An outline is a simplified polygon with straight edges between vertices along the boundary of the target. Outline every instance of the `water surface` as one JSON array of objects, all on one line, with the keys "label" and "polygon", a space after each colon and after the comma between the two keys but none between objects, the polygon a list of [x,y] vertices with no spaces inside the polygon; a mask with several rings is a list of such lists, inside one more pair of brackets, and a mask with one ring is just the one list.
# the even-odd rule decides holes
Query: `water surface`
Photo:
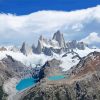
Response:
[{"label": "water surface", "polygon": [[27,79],[23,79],[17,84],[16,88],[19,92],[20,91],[27,88],[35,85],[36,83],[36,79],[32,78],[25,78]]},{"label": "water surface", "polygon": [[51,76],[47,78],[50,80],[60,80],[66,78],[62,75],[57,75],[59,76]]}]

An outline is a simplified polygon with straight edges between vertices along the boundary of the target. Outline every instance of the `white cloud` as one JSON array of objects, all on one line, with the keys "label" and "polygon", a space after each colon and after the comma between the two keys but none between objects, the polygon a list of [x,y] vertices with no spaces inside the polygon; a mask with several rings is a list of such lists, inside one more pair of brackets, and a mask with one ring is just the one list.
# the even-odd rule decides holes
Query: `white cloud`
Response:
[{"label": "white cloud", "polygon": [[84,43],[91,44],[97,42],[98,43],[99,42],[100,44],[100,37],[98,33],[94,32],[92,33],[90,33],[89,36],[88,36],[80,41],[83,41]]},{"label": "white cloud", "polygon": [[83,27],[84,26],[80,23],[78,23],[72,26],[72,30],[80,31]]},{"label": "white cloud", "polygon": [[39,11],[28,15],[18,16],[10,14],[0,14],[0,42],[4,41],[15,42],[27,40],[25,41],[32,41],[32,42],[37,38],[39,34],[44,34],[45,36],[49,36],[55,32],[55,31],[59,29],[63,32],[66,33],[66,38],[71,38],[76,35],[79,37],[79,35],[83,35],[81,34],[94,31],[99,31],[100,33],[100,28],[95,26],[93,26],[95,22],[97,25],[97,22],[99,27],[100,25],[100,6],[98,6],[96,7],[90,8],[82,10],[73,11],[69,12],[59,11]]}]

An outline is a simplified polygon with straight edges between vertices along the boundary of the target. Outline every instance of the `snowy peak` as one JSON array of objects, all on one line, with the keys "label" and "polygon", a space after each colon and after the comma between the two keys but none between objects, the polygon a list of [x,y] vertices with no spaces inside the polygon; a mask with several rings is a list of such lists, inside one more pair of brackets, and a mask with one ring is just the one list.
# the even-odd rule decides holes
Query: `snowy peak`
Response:
[{"label": "snowy peak", "polygon": [[60,54],[64,52],[66,52],[73,49],[77,49],[84,50],[86,46],[83,42],[79,42],[75,40],[65,43],[67,42],[65,42],[63,34],[59,31],[58,31],[56,32],[55,32],[52,39],[47,40],[47,39],[42,36],[44,35],[40,35],[39,40],[38,38],[38,43],[37,47],[33,46],[32,45],[33,52],[39,54],[43,53],[50,56],[51,55],[54,53]]},{"label": "snowy peak", "polygon": [[58,42],[60,47],[64,48],[65,46],[65,41],[62,33],[58,30],[56,33],[55,32],[52,39],[57,41]]},{"label": "snowy peak", "polygon": [[[29,55],[33,53],[36,54],[42,54],[42,53],[46,55],[51,56],[55,53],[57,54],[61,54],[72,50],[75,49],[84,50],[86,46],[87,45],[82,42],[79,42],[75,40],[68,42],[65,41],[63,34],[59,31],[58,31],[56,32],[55,32],[52,39],[48,39],[43,37],[43,35],[39,35],[41,36],[39,37],[37,46],[34,45],[34,44],[30,47],[29,45],[24,42],[23,43],[21,47],[21,49],[17,48],[13,46],[11,46],[9,50],[12,51],[16,52],[20,52],[24,54],[25,55]],[[0,49],[1,51],[5,49],[3,48]]]}]

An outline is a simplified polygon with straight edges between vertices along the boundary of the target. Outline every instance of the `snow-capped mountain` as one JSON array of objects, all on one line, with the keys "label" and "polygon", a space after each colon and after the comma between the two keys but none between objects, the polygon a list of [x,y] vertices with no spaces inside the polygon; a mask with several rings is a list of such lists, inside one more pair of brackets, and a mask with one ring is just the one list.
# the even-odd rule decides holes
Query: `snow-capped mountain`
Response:
[{"label": "snow-capped mountain", "polygon": [[[6,67],[4,68],[3,69],[4,73],[1,73],[1,76],[5,76],[5,78],[3,78],[5,83],[4,84],[4,89],[9,96],[9,98],[13,96],[11,95],[12,93],[14,97],[14,92],[15,94],[19,91],[16,91],[16,84],[22,79],[20,78],[31,77],[38,77],[40,81],[41,79],[53,75],[64,75],[62,74],[68,75],[65,77],[73,76],[73,71],[76,75],[76,73],[79,69],[80,72],[82,70],[82,66],[80,69],[78,65],[81,64],[81,62],[84,66],[83,59],[85,59],[86,58],[88,54],[95,51],[100,52],[100,49],[98,48],[89,48],[87,44],[82,41],[77,41],[75,40],[66,42],[63,35],[60,31],[57,31],[53,36],[51,39],[47,39],[42,36],[42,35],[39,37],[37,46],[36,47],[33,43],[32,46],[29,45],[25,42],[23,42],[22,46],[18,47],[14,46],[1,46],[0,49],[0,55],[1,69],[2,71],[2,66]],[[12,76],[14,74],[13,78],[9,77],[10,73],[9,75],[10,72]],[[8,72],[5,72],[5,68],[8,69],[6,71]],[[8,78],[10,79],[5,79]],[[10,89],[11,91],[8,90]],[[11,100],[13,99],[8,99]],[[10,88],[9,86],[10,84]],[[78,66],[78,69],[77,67]],[[18,77],[19,76],[21,77]],[[65,81],[66,83],[66,80]]]},{"label": "snow-capped mountain", "polygon": [[88,46],[83,42],[78,42],[75,40],[68,42],[65,41],[63,34],[59,31],[55,32],[52,38],[53,39],[50,39],[48,40],[41,35],[38,41],[38,44],[36,48],[33,43],[32,50],[33,48],[33,53],[39,54],[44,53],[44,54],[49,56],[53,55],[53,53],[61,54],[62,52],[66,52],[70,50],[78,48],[78,49],[82,50],[86,49],[84,48]]},{"label": "snow-capped mountain", "polygon": [[22,62],[24,65],[28,67],[31,66],[34,68],[35,67],[44,65],[45,62],[54,58],[60,60],[61,62],[60,67],[64,70],[62,71],[66,71],[68,70],[73,66],[77,64],[80,60],[80,58],[85,56],[89,54],[91,52],[96,51],[100,51],[100,49],[95,49],[97,48],[91,49],[89,48],[88,45],[81,41],[80,42],[75,40],[67,42],[65,40],[63,35],[60,31],[56,31],[58,32],[55,32],[51,40],[50,38],[49,40],[43,37],[43,35],[42,35],[39,37],[37,46],[34,45],[34,44],[31,46],[30,47],[27,43],[23,42],[22,46],[20,48],[15,46],[6,46],[0,47],[0,59],[2,59],[6,57],[6,55],[10,55],[11,56],[18,61]]},{"label": "snow-capped mountain", "polygon": [[65,48],[66,46],[65,41],[63,35],[60,31],[56,31],[58,32],[54,33],[54,35],[52,39],[58,42],[58,43],[61,48]]}]

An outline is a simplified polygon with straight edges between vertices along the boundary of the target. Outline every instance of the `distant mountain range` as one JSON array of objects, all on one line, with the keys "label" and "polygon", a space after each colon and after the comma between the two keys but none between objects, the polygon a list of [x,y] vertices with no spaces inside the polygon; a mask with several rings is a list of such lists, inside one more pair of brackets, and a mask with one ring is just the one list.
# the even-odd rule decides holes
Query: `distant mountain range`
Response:
[{"label": "distant mountain range", "polygon": [[35,48],[35,46],[33,43],[32,47],[30,47],[24,42],[22,45],[21,49],[20,50],[23,54],[28,55],[30,53],[31,55],[32,52],[38,54],[44,53],[44,54],[49,56],[53,55],[53,53],[61,54],[63,52],[67,52],[74,49],[84,50],[86,48],[84,47],[88,47],[86,46],[88,45],[83,42],[79,42],[75,40],[67,42],[65,40],[62,33],[60,31],[56,31],[58,32],[54,33],[53,37],[51,37],[53,38],[48,40],[41,35],[39,39],[38,40],[38,44]]},{"label": "distant mountain range", "polygon": [[[95,37],[99,40],[99,38],[96,33],[92,33],[91,35],[86,38],[85,38],[80,41],[75,40],[71,41],[65,41],[63,34],[59,31],[55,32],[52,38],[53,39],[47,39],[42,36],[42,35],[39,37],[37,46],[33,44],[30,46],[25,41],[20,48],[15,46],[1,46],[0,49],[0,91],[2,91],[1,97],[0,99],[3,100],[55,100],[100,100],[100,95],[99,97],[100,91],[100,87],[99,89],[100,81],[99,76],[100,58],[100,49],[96,47],[90,48],[87,42],[89,39],[93,43],[92,38]],[[38,78],[37,82],[35,87],[33,86],[19,92],[16,88],[16,85],[23,79],[27,78],[29,77]],[[59,81],[55,80],[52,81],[48,79],[48,77],[52,77],[54,76],[60,76],[64,78],[65,79],[57,80]]]}]

